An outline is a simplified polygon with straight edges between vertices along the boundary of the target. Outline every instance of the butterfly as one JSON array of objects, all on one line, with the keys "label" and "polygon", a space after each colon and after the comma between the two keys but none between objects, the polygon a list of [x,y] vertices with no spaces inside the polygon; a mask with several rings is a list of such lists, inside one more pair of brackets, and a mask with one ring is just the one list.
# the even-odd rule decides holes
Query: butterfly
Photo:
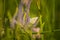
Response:
[{"label": "butterfly", "polygon": [[34,18],[30,18],[30,23],[33,24],[37,21],[38,17],[32,17]]}]

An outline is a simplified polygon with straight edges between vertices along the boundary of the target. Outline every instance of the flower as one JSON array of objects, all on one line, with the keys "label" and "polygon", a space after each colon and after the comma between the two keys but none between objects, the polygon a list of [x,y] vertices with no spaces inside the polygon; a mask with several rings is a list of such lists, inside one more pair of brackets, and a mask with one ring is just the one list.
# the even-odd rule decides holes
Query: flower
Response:
[{"label": "flower", "polygon": [[40,28],[32,28],[32,31],[35,32],[39,32],[40,30]]}]

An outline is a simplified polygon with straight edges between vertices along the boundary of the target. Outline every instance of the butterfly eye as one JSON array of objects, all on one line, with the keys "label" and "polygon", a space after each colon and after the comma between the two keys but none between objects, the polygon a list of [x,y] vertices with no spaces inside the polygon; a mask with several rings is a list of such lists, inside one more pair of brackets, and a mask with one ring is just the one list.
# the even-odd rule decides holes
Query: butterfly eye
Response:
[{"label": "butterfly eye", "polygon": [[30,23],[34,24],[37,20],[39,18],[37,17],[33,17],[35,18],[30,18]]}]

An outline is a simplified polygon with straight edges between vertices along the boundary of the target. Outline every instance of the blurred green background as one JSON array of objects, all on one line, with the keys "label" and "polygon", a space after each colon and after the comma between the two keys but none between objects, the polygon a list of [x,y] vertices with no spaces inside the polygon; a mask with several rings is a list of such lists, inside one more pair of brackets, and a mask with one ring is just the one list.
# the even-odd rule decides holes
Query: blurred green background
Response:
[{"label": "blurred green background", "polygon": [[[60,40],[60,31],[57,29],[60,29],[60,0],[42,0],[36,1],[38,0],[32,0],[30,8],[30,15],[29,13],[30,17],[34,17],[38,16],[39,17],[41,13],[42,17],[42,21],[45,22],[44,29],[43,27],[45,33],[45,31],[49,31],[49,32],[44,34],[44,40]],[[0,0],[0,30],[4,30],[1,28],[5,28],[5,32],[8,26],[9,28],[9,20],[7,15],[8,9],[11,13],[11,16],[13,16],[15,12],[16,8],[20,1],[21,0]],[[2,40],[6,40],[4,39],[6,35],[3,35],[3,37],[1,37],[1,31],[0,34],[0,39]],[[40,2],[40,4],[38,5],[37,6],[37,2]],[[53,33],[53,30],[57,30],[59,31],[54,31]],[[38,6],[39,7],[41,8],[39,10]],[[38,26],[40,25],[39,23]],[[11,40],[11,39],[10,38],[10,40]],[[23,40],[24,40],[24,39],[23,38]],[[28,40],[28,39],[27,38],[27,40]]]}]

